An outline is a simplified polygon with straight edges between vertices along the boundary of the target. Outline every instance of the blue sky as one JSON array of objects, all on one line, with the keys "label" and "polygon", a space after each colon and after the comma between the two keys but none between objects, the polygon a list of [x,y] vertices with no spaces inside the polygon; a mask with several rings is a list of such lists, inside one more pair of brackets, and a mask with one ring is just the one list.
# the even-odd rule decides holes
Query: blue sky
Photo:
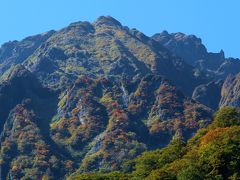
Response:
[{"label": "blue sky", "polygon": [[223,48],[227,56],[240,57],[240,11],[240,0],[0,0],[0,44],[12,40],[19,40],[27,36],[32,35],[54,29],[59,29],[67,25],[72,22],[79,21],[94,21],[99,15],[110,15],[117,19],[123,24],[132,28],[136,28],[148,35],[167,30],[170,32],[183,32],[187,34],[194,34],[202,38],[204,43],[210,51],[218,52]]}]

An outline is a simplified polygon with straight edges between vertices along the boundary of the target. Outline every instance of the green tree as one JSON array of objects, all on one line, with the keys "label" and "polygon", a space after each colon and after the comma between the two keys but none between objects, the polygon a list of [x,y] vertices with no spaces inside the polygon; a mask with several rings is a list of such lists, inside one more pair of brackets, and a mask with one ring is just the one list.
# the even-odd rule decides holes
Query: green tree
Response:
[{"label": "green tree", "polygon": [[212,124],[210,127],[214,128],[221,127],[228,127],[236,125],[236,126],[240,125],[240,112],[239,108],[231,107],[225,107],[221,109],[215,114],[213,123]]},{"label": "green tree", "polygon": [[200,168],[195,165],[192,164],[190,165],[186,168],[181,170],[177,175],[177,179],[180,180],[200,180],[204,179],[203,176],[199,170],[199,169]]}]

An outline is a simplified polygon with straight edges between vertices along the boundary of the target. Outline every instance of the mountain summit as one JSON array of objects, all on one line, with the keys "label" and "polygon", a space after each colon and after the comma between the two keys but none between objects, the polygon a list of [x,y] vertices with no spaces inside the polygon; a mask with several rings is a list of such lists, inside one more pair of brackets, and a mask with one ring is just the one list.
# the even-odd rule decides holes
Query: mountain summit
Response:
[{"label": "mountain summit", "polygon": [[122,27],[121,23],[112,17],[110,16],[100,16],[93,24],[96,26],[109,26],[118,27]]}]

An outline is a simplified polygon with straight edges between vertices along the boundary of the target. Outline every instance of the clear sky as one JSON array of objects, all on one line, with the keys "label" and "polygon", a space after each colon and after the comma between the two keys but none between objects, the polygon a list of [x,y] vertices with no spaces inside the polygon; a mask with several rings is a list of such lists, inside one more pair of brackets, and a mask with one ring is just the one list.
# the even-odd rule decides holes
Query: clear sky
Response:
[{"label": "clear sky", "polygon": [[136,28],[143,32],[149,36],[161,31],[166,30],[170,32],[183,32],[187,34],[194,34],[202,38],[209,51],[219,52],[223,48],[227,56],[240,57],[240,0],[0,0],[0,44],[12,40],[19,40],[27,36],[47,31],[53,29],[57,30],[67,25],[72,22],[79,21],[94,21],[99,15],[110,15],[119,20],[123,25],[127,25],[131,28]]}]

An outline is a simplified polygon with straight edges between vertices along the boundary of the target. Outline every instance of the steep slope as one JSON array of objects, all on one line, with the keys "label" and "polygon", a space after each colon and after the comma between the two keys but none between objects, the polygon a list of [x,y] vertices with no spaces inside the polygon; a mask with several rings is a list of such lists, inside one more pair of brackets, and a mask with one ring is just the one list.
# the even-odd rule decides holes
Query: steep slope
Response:
[{"label": "steep slope", "polygon": [[11,179],[27,179],[62,178],[67,172],[71,172],[73,163],[72,161],[66,161],[66,159],[60,156],[52,150],[51,146],[44,140],[46,140],[43,135],[37,124],[38,124],[39,118],[36,116],[34,111],[27,107],[32,105],[31,104],[25,104],[17,105],[11,112],[5,124],[3,133],[1,135],[1,161],[0,165],[1,171],[1,180],[6,178]]},{"label": "steep slope", "polygon": [[35,76],[32,74],[21,65],[18,65],[7,72],[6,73],[2,78],[0,88],[0,131],[1,133],[4,123],[8,116],[10,111],[18,104],[27,99],[35,100],[37,101],[33,103],[45,104],[48,101],[52,100],[54,96],[52,92],[45,88],[43,88]]},{"label": "steep slope", "polygon": [[[65,163],[74,164],[66,159],[69,157],[52,141],[49,135],[49,127],[50,121],[55,112],[55,107],[57,98],[56,93],[46,88],[42,87],[37,78],[22,66],[18,65],[4,75],[4,79],[2,79],[0,87],[0,124],[1,136],[0,134],[1,161],[0,165],[1,171],[1,178],[5,179],[7,175],[10,179],[31,178],[38,179],[42,177],[58,177],[67,173],[64,169]],[[72,166],[68,168],[71,170]],[[49,164],[50,161],[54,161]]]},{"label": "steep slope", "polygon": [[162,147],[168,144],[176,133],[186,139],[190,138],[199,128],[204,127],[211,121],[211,115],[212,111],[206,107],[186,97],[166,80],[156,75],[146,75],[145,77],[137,79],[133,81],[127,79],[101,78],[94,80],[85,76],[77,80],[61,98],[58,110],[58,114],[54,119],[51,125],[51,133],[55,142],[69,151],[74,157],[78,157],[83,159],[81,163],[80,171],[91,171],[102,170],[106,171],[118,169],[122,162],[135,157],[143,151],[147,149],[153,149],[157,147]]},{"label": "steep slope", "polygon": [[[1,103],[3,107],[10,107],[3,110],[8,114],[8,118],[2,118],[4,121],[4,128],[1,134],[1,141],[2,155],[1,168],[4,178],[7,174],[10,178],[33,177],[37,178],[44,177],[55,177],[71,172],[74,168],[74,163],[81,163],[81,171],[92,171],[100,169],[118,169],[122,162],[135,157],[143,151],[149,148],[160,147],[166,145],[176,131],[182,131],[183,136],[187,138],[189,137],[188,133],[184,131],[184,127],[188,127],[190,131],[194,132],[198,128],[207,124],[210,118],[210,110],[199,104],[189,101],[179,92],[165,80],[156,75],[149,75],[143,78],[138,79],[132,82],[126,79],[122,80],[113,78],[109,79],[102,78],[95,80],[85,77],[80,78],[63,96],[59,104],[58,114],[53,119],[51,131],[54,142],[49,137],[49,123],[54,114],[56,97],[55,93],[46,88],[43,88],[36,78],[27,70],[23,66],[19,65],[12,69],[4,75],[2,86],[2,96]],[[172,115],[166,113],[162,119],[167,122],[160,127],[166,126],[164,130],[159,130],[163,133],[157,134],[150,132],[151,123],[144,122],[144,118],[151,117],[148,121],[151,122],[152,115],[149,115],[158,109],[158,104],[164,104],[163,110],[167,111],[170,105],[180,99],[179,110],[179,114]],[[188,118],[199,120],[199,125],[197,121],[188,126]],[[165,102],[157,102],[161,99],[165,98],[169,99]],[[170,97],[174,93],[179,94],[177,98]],[[74,162],[67,160],[69,156],[74,158]],[[182,123],[178,121],[175,125],[175,118],[179,118]],[[185,107],[185,103],[190,105],[191,109]],[[19,95],[14,90],[18,89]],[[159,116],[165,113],[159,112]],[[149,141],[155,137],[155,141]],[[204,121],[200,124],[202,117]],[[168,87],[170,90],[163,90]],[[172,123],[175,127],[171,128]],[[155,132],[158,128],[159,127],[155,127]],[[190,112],[181,112],[187,110]],[[115,165],[109,168],[111,164]],[[54,141],[59,144],[55,145]],[[155,112],[154,116],[158,116]],[[49,164],[45,162],[52,162]]]},{"label": "steep slope", "polygon": [[55,33],[35,52],[26,60],[24,64],[30,71],[35,73],[46,85],[57,88],[62,87],[66,84],[70,83],[80,75],[96,76],[111,75],[118,76],[118,75],[132,78],[136,76],[143,76],[149,72],[165,76],[169,79],[186,94],[191,94],[194,87],[205,81],[203,77],[195,77],[193,68],[174,56],[172,56],[170,52],[150,38],[135,29],[130,29],[121,25],[119,22],[111,17],[100,17],[94,23],[84,22],[80,22],[74,23],[67,27]]},{"label": "steep slope", "polygon": [[14,41],[3,44],[0,49],[0,75],[1,75],[13,65],[19,64],[23,62],[26,59],[39,47],[53,34],[54,34],[54,31],[50,31],[39,35],[33,36],[26,38],[21,41]]}]

